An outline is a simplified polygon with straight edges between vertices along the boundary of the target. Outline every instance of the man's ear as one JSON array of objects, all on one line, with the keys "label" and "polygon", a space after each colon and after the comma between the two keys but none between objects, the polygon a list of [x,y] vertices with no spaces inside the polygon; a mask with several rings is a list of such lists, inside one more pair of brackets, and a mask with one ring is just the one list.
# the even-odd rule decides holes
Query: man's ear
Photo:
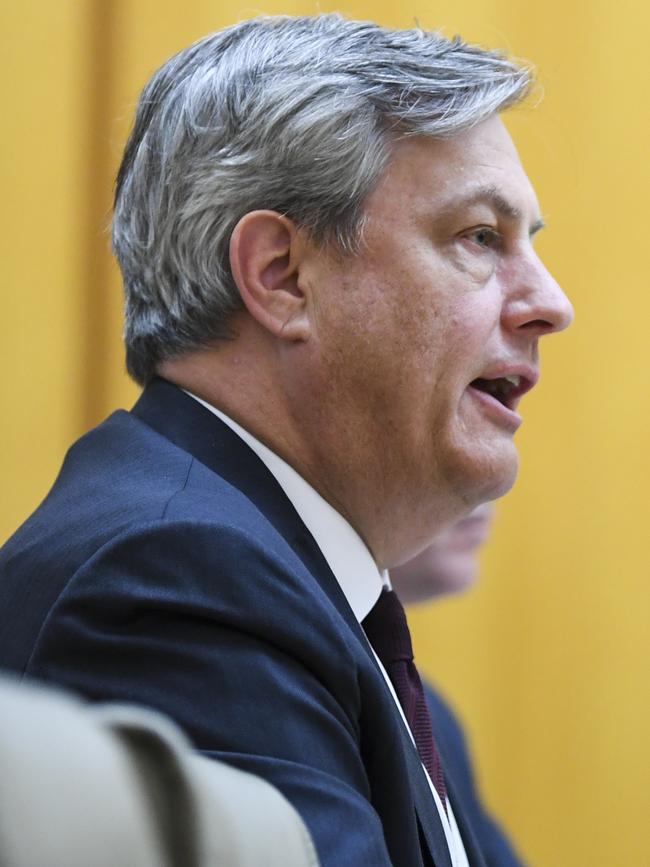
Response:
[{"label": "man's ear", "polygon": [[230,242],[230,259],[232,274],[248,312],[261,325],[276,336],[288,341],[305,341],[309,335],[309,322],[306,297],[300,287],[298,277],[301,243],[298,230],[293,222],[279,213],[268,210],[251,211],[240,219],[233,232]]}]

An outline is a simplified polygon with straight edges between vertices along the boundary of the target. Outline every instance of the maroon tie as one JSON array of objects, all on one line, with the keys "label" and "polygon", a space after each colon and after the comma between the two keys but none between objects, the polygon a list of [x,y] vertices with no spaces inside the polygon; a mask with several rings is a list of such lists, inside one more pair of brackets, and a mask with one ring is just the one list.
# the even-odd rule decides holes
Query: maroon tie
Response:
[{"label": "maroon tie", "polygon": [[414,663],[411,639],[404,609],[395,592],[384,589],[374,607],[363,621],[362,625],[370,642],[391,680],[416,744],[422,762],[428,772],[446,811],[446,789],[439,754],[434,740],[430,718],[420,678]]}]

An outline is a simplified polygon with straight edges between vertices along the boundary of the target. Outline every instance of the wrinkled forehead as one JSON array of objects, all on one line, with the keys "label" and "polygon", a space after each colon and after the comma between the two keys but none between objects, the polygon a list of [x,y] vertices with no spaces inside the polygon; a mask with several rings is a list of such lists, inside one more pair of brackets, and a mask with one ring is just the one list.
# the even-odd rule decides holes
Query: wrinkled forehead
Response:
[{"label": "wrinkled forehead", "polygon": [[471,129],[446,139],[433,139],[420,136],[398,141],[394,146],[390,161],[368,203],[370,207],[381,207],[380,201],[393,209],[426,209],[437,215],[468,207],[485,207],[499,216],[534,227],[540,224],[540,209],[534,189],[524,170],[515,145],[501,120],[495,116]]}]

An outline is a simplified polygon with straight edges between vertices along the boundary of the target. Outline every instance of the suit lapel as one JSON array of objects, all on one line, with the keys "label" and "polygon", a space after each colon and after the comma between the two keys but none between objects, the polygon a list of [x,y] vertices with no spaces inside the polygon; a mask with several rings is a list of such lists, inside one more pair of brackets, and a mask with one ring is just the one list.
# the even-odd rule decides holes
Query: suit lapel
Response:
[{"label": "suit lapel", "polygon": [[467,856],[468,861],[471,867],[486,867],[486,863],[475,836],[472,828],[467,818],[462,802],[458,797],[452,780],[445,774],[445,780],[450,801]]},{"label": "suit lapel", "polygon": [[428,848],[435,867],[452,867],[450,854],[444,830],[434,802],[430,787],[418,753],[403,724],[401,724],[402,738],[402,747],[406,760],[413,791],[415,807],[418,820],[424,840]]},{"label": "suit lapel", "polygon": [[334,606],[363,644],[367,644],[363,632],[326,560],[289,499],[265,464],[241,438],[219,418],[177,387],[161,379],[156,379],[146,389],[132,410],[132,414],[206,466],[248,498],[291,546],[310,572],[315,575]]},{"label": "suit lapel", "polygon": [[[416,749],[405,730],[403,736],[403,747],[413,785],[416,810],[423,834],[433,858],[435,867],[451,867],[450,857],[445,835],[436,809],[433,804],[431,790]],[[473,867],[487,867],[486,863],[471,826],[467,818],[462,802],[458,797],[452,780],[445,774],[447,792],[469,863]]]}]

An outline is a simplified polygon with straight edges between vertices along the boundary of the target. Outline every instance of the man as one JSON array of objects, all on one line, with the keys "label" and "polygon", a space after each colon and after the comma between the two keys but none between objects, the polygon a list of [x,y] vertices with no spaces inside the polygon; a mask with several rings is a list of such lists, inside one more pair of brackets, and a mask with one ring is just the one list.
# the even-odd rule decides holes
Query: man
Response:
[{"label": "man", "polygon": [[[461,592],[472,586],[478,574],[478,552],[487,539],[494,507],[488,503],[478,507],[467,516],[441,532],[432,543],[418,555],[390,572],[390,581],[403,603],[407,605],[423,603],[444,595]],[[424,688],[437,743],[448,774],[453,778],[488,867],[521,867],[521,862],[501,829],[485,809],[480,798],[463,730],[452,710],[436,689],[425,683]]]},{"label": "man", "polygon": [[[532,250],[531,238],[541,226],[538,203],[498,113],[526,95],[529,74],[503,57],[419,31],[398,32],[334,17],[256,19],[212,35],[171,59],[145,87],[117,182],[113,243],[125,280],[127,367],[146,390],[131,413],[118,412],[72,447],[50,496],[5,548],[2,565],[3,657],[9,667],[66,685],[92,698],[137,700],[170,714],[201,751],[268,779],[295,805],[311,832],[324,865],[481,865],[482,857],[451,779],[445,778],[408,658],[402,682],[378,662],[377,647],[399,627],[402,644],[409,640],[392,594],[382,593],[382,573],[425,548],[436,530],[511,487],[516,473],[517,403],[538,378],[537,339],[570,323],[571,306]],[[391,623],[368,642],[370,616],[389,604]]]}]

